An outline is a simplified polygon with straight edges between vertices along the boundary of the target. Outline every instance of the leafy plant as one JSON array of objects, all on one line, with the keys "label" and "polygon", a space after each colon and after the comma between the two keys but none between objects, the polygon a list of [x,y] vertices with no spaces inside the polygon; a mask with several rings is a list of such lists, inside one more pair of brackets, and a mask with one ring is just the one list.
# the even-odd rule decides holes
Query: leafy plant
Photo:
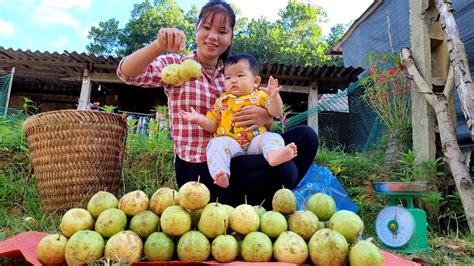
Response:
[{"label": "leafy plant", "polygon": [[405,182],[422,181],[428,181],[432,179],[436,178],[445,174],[445,172],[440,170],[444,163],[441,157],[434,160],[428,160],[417,162],[416,157],[416,153],[411,150],[406,151],[408,152],[401,153],[401,158],[399,162],[401,163],[401,168],[395,173],[395,177],[400,181]]},{"label": "leafy plant", "polygon": [[151,134],[158,132],[162,130],[167,130],[169,129],[169,125],[168,112],[168,106],[166,105],[157,105],[150,111],[153,111],[156,115],[155,120],[150,120],[155,122],[157,123],[150,123],[149,126],[149,130],[150,128],[152,132]]},{"label": "leafy plant", "polygon": [[360,80],[360,84],[365,87],[363,98],[376,113],[381,120],[390,130],[395,129],[403,129],[411,127],[411,99],[408,81],[405,76],[400,61],[399,55],[391,52],[378,54],[374,53],[369,53],[365,62],[369,69],[369,74]]},{"label": "leafy plant", "polygon": [[413,150],[409,150],[405,153],[401,153],[401,158],[399,162],[401,163],[401,170],[394,175],[401,181],[404,182],[410,182],[415,181],[419,170],[416,163],[416,154]]},{"label": "leafy plant", "polygon": [[435,230],[440,228],[440,208],[441,204],[444,199],[442,193],[435,191],[430,191],[425,195],[421,197],[421,200],[426,203],[427,207],[430,210],[427,212],[428,220],[430,221],[429,224],[432,225],[434,224],[436,226]]},{"label": "leafy plant", "polygon": [[24,114],[28,116],[34,114],[38,113],[40,108],[41,108],[41,105],[37,105],[36,102],[35,102],[27,97],[24,97],[23,100],[24,102],[22,107],[23,109]]},{"label": "leafy plant", "polygon": [[274,122],[273,127],[276,132],[285,132],[286,128],[287,120],[287,116],[292,112],[291,107],[290,105],[284,103],[283,106],[282,110],[282,114],[278,117],[278,120]]},{"label": "leafy plant", "polygon": [[107,113],[111,113],[115,111],[114,110],[118,107],[117,106],[111,105],[105,105],[101,107],[100,106],[100,110],[101,110]]},{"label": "leafy plant", "polygon": [[163,115],[166,117],[168,114],[168,106],[166,105],[156,105],[156,107],[155,105],[151,111],[153,111],[155,113]]}]

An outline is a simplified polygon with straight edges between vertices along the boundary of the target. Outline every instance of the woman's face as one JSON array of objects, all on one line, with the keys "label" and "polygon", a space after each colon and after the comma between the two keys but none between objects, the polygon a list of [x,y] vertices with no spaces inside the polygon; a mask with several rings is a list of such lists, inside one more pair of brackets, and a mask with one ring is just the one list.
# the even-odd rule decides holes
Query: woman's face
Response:
[{"label": "woman's face", "polygon": [[215,13],[209,15],[202,20],[196,28],[196,32],[197,54],[199,59],[204,66],[210,67],[214,67],[217,65],[217,61],[220,55],[224,53],[231,43],[233,35],[232,29],[230,25],[230,19],[228,19],[224,13]]}]

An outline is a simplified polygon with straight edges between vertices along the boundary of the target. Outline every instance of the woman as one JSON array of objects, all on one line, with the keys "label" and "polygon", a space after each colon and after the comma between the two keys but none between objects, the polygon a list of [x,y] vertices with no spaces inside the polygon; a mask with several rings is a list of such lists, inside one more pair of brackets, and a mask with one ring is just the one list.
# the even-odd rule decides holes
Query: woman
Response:
[{"label": "woman", "polygon": [[[195,26],[197,49],[189,54],[180,54],[186,47],[186,37],[183,31],[175,28],[164,28],[160,29],[156,40],[150,44],[126,57],[121,61],[116,73],[125,83],[146,87],[164,87],[168,98],[170,129],[173,140],[175,155],[175,170],[178,187],[189,181],[196,181],[198,177],[211,190],[211,201],[218,197],[220,202],[235,206],[244,202],[244,196],[247,196],[249,204],[257,204],[266,198],[267,208],[271,203],[271,199],[275,191],[283,186],[292,189],[304,175],[313,161],[317,151],[318,139],[314,130],[306,126],[295,127],[282,134],[286,144],[293,142],[298,146],[298,156],[293,160],[271,168],[262,155],[246,155],[232,159],[230,184],[226,189],[215,185],[206,163],[206,147],[212,135],[194,123],[186,121],[179,115],[180,110],[189,111],[192,106],[200,114],[205,114],[212,106],[224,88],[224,62],[231,52],[235,14],[230,5],[223,1],[210,1],[202,8]],[[192,59],[201,64],[203,72],[200,78],[175,86],[164,84],[161,79],[161,71],[169,64],[180,63],[186,59]],[[246,127],[250,130],[263,125],[271,127],[273,120],[264,108],[250,106],[233,115],[236,126]]]}]

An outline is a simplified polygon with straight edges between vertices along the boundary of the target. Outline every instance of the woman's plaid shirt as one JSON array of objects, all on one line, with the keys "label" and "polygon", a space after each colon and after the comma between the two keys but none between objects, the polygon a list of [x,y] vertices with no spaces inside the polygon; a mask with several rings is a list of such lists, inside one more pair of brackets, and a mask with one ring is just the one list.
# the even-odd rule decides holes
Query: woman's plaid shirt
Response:
[{"label": "woman's plaid shirt", "polygon": [[168,54],[157,57],[143,72],[134,78],[130,78],[124,75],[121,71],[122,60],[119,65],[117,72],[118,77],[127,84],[150,88],[163,87],[168,98],[168,103],[170,122],[170,130],[173,141],[175,153],[183,160],[189,162],[198,163],[206,161],[206,147],[209,141],[212,137],[212,134],[199,127],[196,123],[185,121],[179,115],[180,110],[190,111],[191,106],[198,112],[205,115],[207,111],[211,109],[216,99],[224,91],[224,76],[223,72],[224,66],[222,61],[219,61],[217,69],[214,73],[210,73],[203,68],[203,73],[200,78],[194,81],[185,82],[179,86],[175,86],[164,84],[161,79],[161,71],[168,65],[174,63],[180,63],[186,59],[192,59],[199,62],[195,51],[187,55]]}]

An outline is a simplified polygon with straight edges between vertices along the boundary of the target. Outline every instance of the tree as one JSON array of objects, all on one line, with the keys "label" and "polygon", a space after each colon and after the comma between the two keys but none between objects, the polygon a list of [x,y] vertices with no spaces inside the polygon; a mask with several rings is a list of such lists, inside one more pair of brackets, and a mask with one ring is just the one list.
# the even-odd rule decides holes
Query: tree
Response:
[{"label": "tree", "polygon": [[[329,45],[323,36],[320,24],[326,20],[326,13],[319,7],[302,1],[290,0],[285,8],[279,11],[280,19],[274,22],[269,22],[263,17],[250,20],[244,17],[238,19],[234,29],[235,36],[233,46],[233,53],[246,52],[253,54],[260,62],[271,63],[279,63],[291,65],[316,65],[328,62],[329,58],[325,53]],[[115,55],[123,56],[141,48],[155,39],[158,29],[164,27],[176,27],[186,32],[188,50],[194,49],[194,24],[198,16],[199,9],[194,5],[185,15],[174,0],[155,0],[152,4],[149,0],[145,0],[141,3],[135,4],[132,13],[130,20],[123,29],[118,28],[118,22],[114,19],[99,23],[99,27],[92,27],[88,36],[92,42],[87,47],[88,52],[104,55]],[[233,5],[236,14],[240,17],[240,10]]]},{"label": "tree", "polygon": [[[330,32],[326,40],[328,44],[328,48],[331,49],[344,35],[348,28],[350,24],[351,23],[345,24],[338,23],[337,25],[331,27]],[[326,64],[330,65],[343,66],[344,64],[342,57],[338,58],[331,58]]]},{"label": "tree", "polygon": [[349,25],[347,24],[343,24],[339,23],[334,26],[331,27],[330,32],[327,38],[328,46],[331,47],[335,45],[343,36],[347,30]]},{"label": "tree", "polygon": [[87,38],[92,39],[92,43],[88,44],[86,48],[89,53],[109,55],[113,54],[117,54],[119,49],[121,45],[120,45],[118,37],[121,31],[118,27],[119,21],[114,19],[110,19],[104,22],[99,22],[99,27],[92,26]]},{"label": "tree", "polygon": [[233,48],[233,52],[249,52],[256,56],[260,62],[272,63],[276,62],[289,65],[317,65],[328,61],[330,59],[324,53],[328,46],[323,38],[320,24],[326,20],[326,14],[320,7],[307,3],[300,2],[295,0],[290,0],[285,8],[281,9],[279,13],[280,19],[272,23],[263,18],[249,20],[245,18],[241,18],[236,26],[236,34]]},{"label": "tree", "polygon": [[299,2],[295,0],[290,0],[287,6],[279,12],[281,19],[276,22],[284,31],[284,37],[281,43],[280,54],[281,52],[281,63],[287,64],[308,65],[317,65],[325,62],[330,58],[324,53],[327,49],[327,43],[323,40],[322,31],[320,24],[326,21],[327,15],[320,7],[307,3]]},{"label": "tree", "polygon": [[123,56],[141,48],[155,39],[159,28],[166,27],[176,27],[184,31],[187,37],[187,48],[191,49],[194,42],[194,22],[197,17],[198,12],[198,8],[193,6],[185,15],[174,0],[155,0],[152,4],[149,0],[145,0],[141,3],[135,4],[132,11],[130,20],[123,29],[118,29],[118,21],[114,19],[110,19],[105,22],[100,22],[98,27],[93,26],[89,32],[88,38],[92,39],[92,43],[86,46],[88,52],[103,55],[115,55]]}]

